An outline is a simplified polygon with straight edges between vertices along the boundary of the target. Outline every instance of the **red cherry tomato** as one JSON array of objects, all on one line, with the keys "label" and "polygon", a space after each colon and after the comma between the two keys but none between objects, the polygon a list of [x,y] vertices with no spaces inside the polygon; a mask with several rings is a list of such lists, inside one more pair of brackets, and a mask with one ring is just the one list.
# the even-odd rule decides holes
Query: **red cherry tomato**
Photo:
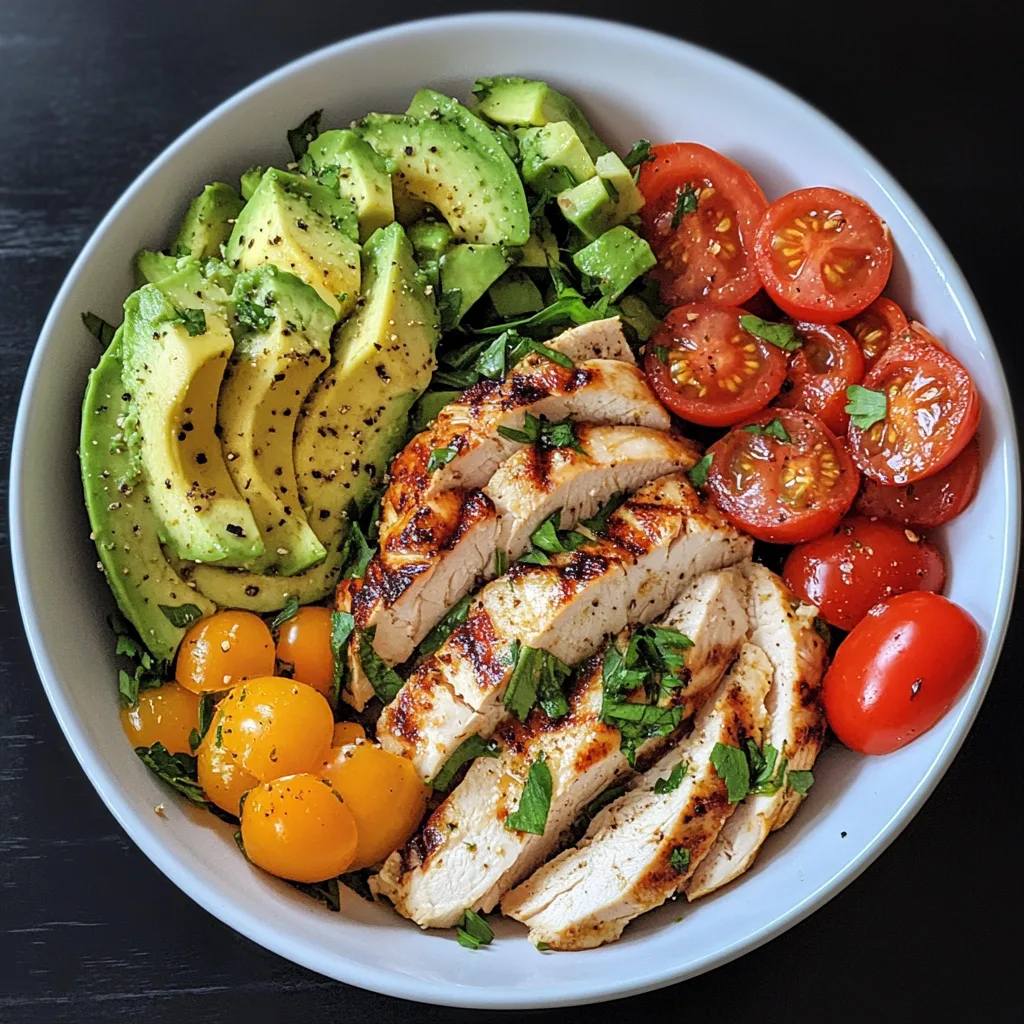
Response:
[{"label": "red cherry tomato", "polygon": [[645,370],[652,386],[661,401],[680,417],[705,426],[725,426],[740,422],[766,406],[781,388],[786,371],[786,361],[780,349],[749,333],[740,326],[741,309],[702,302],[677,307],[671,310],[647,345]]},{"label": "red cherry tomato", "polygon": [[959,606],[939,595],[926,592],[910,592],[893,597],[871,609],[839,647],[824,680],[824,703],[829,724],[840,740],[850,748],[868,754],[884,754],[900,748],[932,727],[950,708],[975,671],[982,653],[982,633],[973,618]]},{"label": "red cherry tomato", "polygon": [[904,525],[930,529],[950,521],[966,509],[976,495],[980,479],[980,447],[975,436],[952,462],[935,474],[903,486],[885,486],[865,476],[856,504],[856,510],[866,516],[887,518]]},{"label": "red cherry tomato", "polygon": [[712,460],[706,481],[714,504],[729,520],[758,539],[772,543],[797,544],[817,537],[834,527],[850,507],[856,495],[859,477],[844,447],[819,419],[800,410],[768,409],[744,427],[735,428],[711,447]]},{"label": "red cherry tomato", "polygon": [[946,576],[944,560],[937,548],[893,524],[853,515],[846,518],[830,533],[794,548],[786,559],[782,575],[792,591],[820,609],[819,613],[829,624],[850,631],[874,605],[897,594],[917,590],[941,592]]},{"label": "red cherry tomato", "polygon": [[980,399],[968,372],[957,360],[937,346],[920,340],[911,334],[904,334],[886,353],[862,382],[863,388],[886,395],[885,416],[865,429],[851,420],[848,436],[853,459],[864,474],[885,485],[904,485],[939,472],[959,455],[976,431],[980,417]]},{"label": "red cherry tomato", "polygon": [[820,325],[799,321],[793,325],[803,345],[789,356],[787,381],[777,402],[779,406],[803,409],[817,416],[836,434],[845,434],[850,416],[844,411],[847,403],[846,388],[861,381],[864,374],[864,360],[860,348],[852,336],[840,326],[831,324]]},{"label": "red cherry tomato", "polygon": [[895,337],[907,329],[908,321],[901,308],[891,299],[880,297],[855,317],[843,323],[843,327],[852,334],[861,346],[867,371],[871,369],[888,347]]},{"label": "red cherry tomato", "polygon": [[818,187],[794,191],[771,203],[760,223],[754,242],[754,263],[771,300],[793,317],[818,323],[835,323],[860,313],[877,298],[888,280],[894,251],[887,226],[864,201],[834,189]]},{"label": "red cherry tomato", "polygon": [[712,149],[693,143],[673,143],[652,148],[653,160],[642,165],[638,184],[646,202],[640,213],[645,233],[659,262],[652,274],[660,282],[663,301],[672,304],[706,299],[729,305],[740,305],[761,288],[750,252],[755,231],[767,204],[763,192],[745,169]]}]

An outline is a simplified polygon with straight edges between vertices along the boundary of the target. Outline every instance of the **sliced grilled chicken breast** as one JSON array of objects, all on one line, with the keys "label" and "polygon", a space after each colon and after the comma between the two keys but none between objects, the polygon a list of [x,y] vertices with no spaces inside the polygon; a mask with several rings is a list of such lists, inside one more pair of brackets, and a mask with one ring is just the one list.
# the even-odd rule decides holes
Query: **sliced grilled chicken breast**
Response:
[{"label": "sliced grilled chicken breast", "polygon": [[[811,769],[825,737],[826,724],[820,697],[820,687],[825,665],[825,645],[813,626],[817,609],[796,599],[776,574],[754,562],[741,567],[750,584],[751,641],[764,649],[772,665],[772,684],[766,700],[768,717],[763,740],[777,749],[791,770]],[[749,795],[725,825],[710,852],[690,878],[685,890],[688,900],[695,900],[736,879],[751,866],[770,831],[784,826],[804,798],[787,784],[773,795]]]},{"label": "sliced grilled chicken breast", "polygon": [[682,473],[662,477],[640,489],[610,516],[604,536],[569,553],[555,554],[548,566],[513,564],[505,576],[483,587],[472,604],[467,618],[435,653],[422,661],[378,721],[378,739],[385,748],[412,758],[425,780],[433,777],[458,745],[472,733],[489,736],[504,715],[503,696],[513,668],[510,656],[512,642],[548,651],[572,665],[595,653],[606,633],[616,633],[629,623],[650,621],[662,614],[688,581],[699,574],[749,558],[752,541],[723,521],[712,507],[703,503]]},{"label": "sliced grilled chicken breast", "polygon": [[[630,493],[651,480],[671,472],[691,468],[700,457],[692,443],[652,428],[583,425],[576,428],[580,449],[566,447],[553,449],[537,444],[520,449],[502,464],[483,491],[483,500],[471,501],[463,490],[441,492],[412,517],[411,526],[400,533],[382,531],[381,552],[366,570],[366,585],[354,606],[360,626],[375,624],[374,649],[390,663],[404,662],[431,628],[471,589],[476,581],[490,579],[496,574],[496,552],[502,550],[510,563],[531,547],[530,536],[543,521],[561,508],[560,528],[566,529],[591,516],[615,493]],[[447,519],[460,517],[459,527],[447,528]],[[386,579],[389,571],[399,578]]]},{"label": "sliced grilled chicken breast", "polygon": [[[373,884],[404,915],[424,927],[447,927],[455,924],[465,907],[488,913],[508,890],[542,863],[563,841],[567,829],[598,794],[631,771],[619,748],[619,730],[600,720],[602,701],[602,659],[599,654],[575,677],[567,692],[570,709],[565,717],[553,722],[541,709],[535,709],[525,726],[507,717],[494,734],[502,749],[498,758],[478,758],[464,778],[402,851],[391,855]],[[670,691],[685,703],[684,718],[707,697],[736,656],[747,634],[747,580],[738,567],[707,573],[690,583],[662,622],[688,635],[695,645],[686,652],[687,687]],[[553,777],[550,807],[543,836],[505,828],[506,817],[518,804],[531,764],[543,756]],[[642,759],[668,740],[649,740],[638,754]]]},{"label": "sliced grilled chicken breast", "polygon": [[[735,806],[728,803],[726,785],[711,764],[711,754],[716,742],[742,748],[749,738],[759,743],[772,667],[763,651],[747,643],[713,696],[697,716],[691,735],[635,781],[631,790],[597,814],[579,845],[560,854],[502,899],[502,912],[529,925],[532,943],[544,942],[557,951],[593,948],[618,938],[628,922],[668,900],[684,883],[708,851]],[[658,794],[654,789],[681,760],[688,769],[677,788]]]},{"label": "sliced grilled chicken breast", "polygon": [[568,330],[545,344],[576,362],[595,359],[609,359],[635,364],[636,361],[624,335],[620,318],[613,317],[581,325]]}]

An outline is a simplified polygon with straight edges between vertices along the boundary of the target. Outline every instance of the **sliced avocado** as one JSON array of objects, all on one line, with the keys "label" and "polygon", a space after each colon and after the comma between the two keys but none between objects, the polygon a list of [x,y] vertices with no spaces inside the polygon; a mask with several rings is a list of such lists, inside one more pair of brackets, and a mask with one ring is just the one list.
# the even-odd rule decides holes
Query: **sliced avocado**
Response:
[{"label": "sliced avocado", "polygon": [[497,76],[477,80],[473,90],[476,101],[474,112],[498,124],[510,127],[543,126],[551,122],[568,122],[575,130],[591,158],[595,160],[608,150],[591,126],[576,103],[571,99],[553,89],[544,82],[509,76]]},{"label": "sliced avocado", "polygon": [[615,153],[606,153],[596,159],[597,176],[558,195],[558,205],[561,212],[587,239],[593,240],[641,209],[644,201],[632,178],[632,174]]},{"label": "sliced avocado", "polygon": [[186,630],[173,624],[161,608],[193,604],[206,616],[216,610],[209,600],[192,590],[167,561],[161,546],[158,524],[148,497],[148,489],[140,473],[136,454],[126,441],[123,426],[130,416],[130,396],[125,391],[120,353],[122,333],[119,328],[112,343],[90,375],[83,402],[80,447],[81,470],[90,525],[106,578],[122,613],[131,622],[155,658],[171,661]]},{"label": "sliced avocado", "polygon": [[358,220],[360,242],[365,242],[373,232],[395,220],[395,212],[390,175],[382,158],[377,155],[371,146],[352,131],[347,129],[326,131],[310,142],[306,156],[318,178],[328,184],[337,182],[341,196],[352,200]]},{"label": "sliced avocado", "polygon": [[444,329],[456,326],[470,309],[505,272],[515,261],[501,245],[484,245],[462,244],[450,247],[440,260],[440,286],[446,312]]},{"label": "sliced avocado", "polygon": [[360,268],[357,218],[351,200],[337,197],[329,188],[310,178],[270,168],[239,215],[225,249],[225,259],[233,270],[246,271],[266,263],[271,263],[297,276],[315,290],[340,319],[354,308],[360,290]]},{"label": "sliced avocado", "polygon": [[265,172],[265,168],[259,165],[254,165],[242,174],[240,178],[240,190],[243,200],[247,202],[256,190]]},{"label": "sliced avocado", "polygon": [[131,394],[130,415],[125,428],[129,443],[137,449],[154,513],[161,524],[161,537],[181,558],[241,566],[262,555],[264,547],[251,512],[230,477],[215,430],[217,399],[227,360],[234,344],[225,319],[216,313],[176,305],[157,285],[146,285],[126,299],[122,346],[125,389]]},{"label": "sliced avocado", "polygon": [[191,256],[177,258],[143,250],[136,257],[136,270],[143,283],[158,284],[161,292],[175,305],[181,308],[199,308],[228,319],[233,309],[230,293],[234,284],[234,275],[221,261],[211,258],[201,261]]},{"label": "sliced avocado", "polygon": [[560,261],[559,246],[550,222],[546,216],[541,215],[534,218],[532,224],[533,230],[525,245],[520,249],[521,257],[518,265],[525,268],[546,268],[551,265],[557,265]]},{"label": "sliced avocado", "polygon": [[410,408],[427,386],[435,366],[434,351],[439,335],[436,307],[420,282],[411,244],[397,221],[374,234],[363,249],[364,292],[355,314],[336,332],[331,368],[321,376],[302,409],[296,429],[295,460],[300,496],[312,529],[326,545],[342,526],[343,509],[368,506],[383,481],[387,465],[404,438]]},{"label": "sliced avocado", "polygon": [[508,271],[489,288],[488,294],[496,312],[502,319],[520,316],[538,311],[544,307],[543,297],[539,289],[526,271],[516,268]]},{"label": "sliced avocado", "polygon": [[294,575],[324,560],[326,551],[309,527],[298,499],[293,450],[294,425],[300,408],[314,382],[328,364],[334,313],[307,284],[270,263],[238,276],[233,294],[237,311],[236,343],[221,387],[217,413],[219,433],[230,475],[251,509],[266,549],[263,557],[249,567],[252,571]]},{"label": "sliced avocado", "polygon": [[440,281],[439,269],[441,257],[452,242],[454,234],[446,221],[434,218],[426,218],[414,222],[406,228],[407,235],[413,247],[415,257],[423,274],[434,289],[438,289]]},{"label": "sliced avocado", "polygon": [[618,299],[632,282],[656,265],[656,259],[648,243],[625,226],[619,225],[605,232],[587,246],[573,255],[573,262],[579,270],[597,281],[600,291],[613,302]]},{"label": "sliced avocado", "polygon": [[394,164],[393,180],[396,198],[406,196],[433,205],[461,239],[477,243],[522,245],[529,235],[529,215],[524,188],[515,168],[497,140],[484,148],[452,117],[420,118],[405,116],[372,114],[353,124],[353,129],[370,143],[377,153]]},{"label": "sliced avocado", "polygon": [[147,283],[157,283],[177,272],[180,258],[160,252],[142,250],[135,256],[136,282],[139,287]]},{"label": "sliced avocado", "polygon": [[230,236],[236,218],[243,208],[244,202],[234,188],[222,182],[215,182],[204,187],[203,191],[192,201],[170,250],[175,256],[189,255],[199,258],[221,255],[221,247]]},{"label": "sliced avocado", "polygon": [[561,192],[593,177],[596,173],[595,165],[572,125],[565,121],[553,122],[541,127],[523,129],[518,134],[521,158],[522,177],[535,193],[549,192]]}]

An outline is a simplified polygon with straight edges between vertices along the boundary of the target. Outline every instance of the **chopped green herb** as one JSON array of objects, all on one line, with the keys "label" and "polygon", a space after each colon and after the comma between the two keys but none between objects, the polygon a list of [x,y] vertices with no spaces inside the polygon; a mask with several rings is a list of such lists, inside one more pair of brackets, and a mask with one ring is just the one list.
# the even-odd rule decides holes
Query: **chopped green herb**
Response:
[{"label": "chopped green herb", "polygon": [[690,862],[690,851],[684,847],[675,847],[670,854],[670,866],[680,874],[684,874],[688,870]]},{"label": "chopped green herb", "polygon": [[474,733],[461,743],[453,752],[439,771],[427,784],[437,791],[445,792],[450,788],[455,776],[461,767],[479,757],[496,758],[500,755],[500,747],[496,740],[486,740]]},{"label": "chopped green herb", "polygon": [[786,772],[786,761],[784,757],[779,764],[779,751],[772,744],[765,744],[763,753],[752,740],[747,740],[747,754],[751,777],[749,785],[749,793],[756,795],[774,795],[782,786]]},{"label": "chopped green herb", "polygon": [[195,337],[204,334],[207,328],[205,312],[201,309],[191,309],[185,308],[176,310],[178,316],[176,322],[181,322],[184,326],[189,337]]},{"label": "chopped green herb", "polygon": [[549,951],[551,947],[548,943],[543,941],[540,941],[536,943],[535,947],[538,951],[543,952]]},{"label": "chopped green herb", "polygon": [[845,389],[849,402],[845,407],[845,412],[849,414],[853,425],[862,430],[867,430],[877,423],[885,420],[888,412],[887,407],[887,398],[884,392],[865,388],[860,385],[854,384]]},{"label": "chopped green herb", "polygon": [[186,629],[203,616],[200,608],[192,603],[175,606],[159,605],[159,609],[173,626]]},{"label": "chopped green herb", "polygon": [[182,753],[172,755],[162,743],[158,742],[149,747],[140,746],[134,750],[145,765],[165,783],[197,805],[206,805],[207,801],[197,780],[197,762],[194,756]]},{"label": "chopped green herb", "polygon": [[282,608],[269,624],[272,631],[276,631],[284,624],[289,621],[297,615],[300,607],[298,597],[294,595],[288,595]]},{"label": "chopped green herb", "polygon": [[340,895],[337,877],[322,882],[314,883],[304,883],[289,881],[290,885],[305,895],[321,903],[333,912],[340,912]]},{"label": "chopped green herb", "polygon": [[473,950],[479,950],[482,945],[480,941],[461,928],[457,928],[457,940],[460,946]]},{"label": "chopped green herb", "polygon": [[374,898],[368,883],[368,878],[372,872],[368,868],[340,874],[337,881],[344,885],[365,901],[374,902]]},{"label": "chopped green herb", "polygon": [[507,439],[525,444],[539,443],[546,448],[570,447],[579,452],[585,454],[576,436],[573,424],[569,421],[552,422],[543,417],[536,417],[526,411],[521,430],[505,426],[498,426],[498,433]]},{"label": "chopped green herb", "polygon": [[655,158],[651,151],[651,144],[649,140],[643,139],[639,139],[631,148],[623,159],[624,165],[628,168],[636,167],[647,161],[653,161]]},{"label": "chopped green herb", "polygon": [[463,297],[462,289],[457,288],[451,288],[441,294],[436,303],[442,331],[449,331],[457,325],[462,307]]},{"label": "chopped green herb", "polygon": [[484,918],[470,908],[465,909],[457,927],[458,941],[462,945],[472,949],[478,949],[491,943],[494,937],[493,931]]},{"label": "chopped green herb", "polygon": [[668,776],[657,780],[654,785],[654,793],[660,795],[677,790],[681,784],[684,777],[687,773],[689,765],[683,761],[679,761],[672,769]]},{"label": "chopped green herb", "polygon": [[266,306],[259,304],[244,296],[242,296],[235,300],[235,315],[239,323],[255,331],[263,332],[269,329],[275,319],[275,313]]},{"label": "chopped green herb", "polygon": [[466,621],[471,600],[471,595],[466,595],[449,610],[439,623],[435,625],[419,645],[419,655],[427,655],[434,653],[460,624]]},{"label": "chopped green herb", "polygon": [[792,444],[792,439],[781,420],[777,416],[765,425],[751,424],[740,429],[745,432],[759,436],[770,436],[785,444]]},{"label": "chopped green herb", "polygon": [[109,623],[116,636],[115,655],[127,658],[131,666],[131,673],[119,668],[118,674],[119,692],[121,703],[126,706],[133,707],[137,704],[139,691],[162,686],[170,671],[169,663],[154,658],[125,619],[118,612],[108,618]]},{"label": "chopped green herb", "polygon": [[427,472],[432,473],[436,470],[446,465],[455,458],[458,453],[456,448],[451,447],[435,448],[430,455],[427,467]]},{"label": "chopped green herb", "polygon": [[543,836],[550,808],[552,789],[552,779],[550,771],[541,754],[531,765],[518,807],[515,811],[508,815],[505,822],[506,829],[520,831]]},{"label": "chopped green herb", "polygon": [[545,566],[550,564],[551,560],[549,556],[541,549],[535,548],[521,556],[517,561],[520,564]]},{"label": "chopped green herb", "polygon": [[530,536],[531,542],[535,548],[550,554],[569,552],[588,542],[588,538],[578,532],[570,530],[564,531],[557,528],[561,515],[561,508],[546,519],[540,525]]},{"label": "chopped green herb", "polygon": [[612,495],[593,517],[581,521],[581,525],[596,535],[603,535],[607,530],[609,520],[612,514],[628,500],[629,495],[623,491]]},{"label": "chopped green herb", "polygon": [[814,783],[813,772],[809,770],[789,771],[787,781],[789,786],[800,795],[805,795]]},{"label": "chopped green herb", "polygon": [[578,825],[585,827],[601,810],[624,794],[627,788],[625,782],[607,788],[589,803],[581,815]]},{"label": "chopped green herb", "polygon": [[683,216],[696,212],[698,205],[697,194],[692,185],[687,183],[684,188],[677,188],[675,206],[671,222],[672,230],[678,228]]},{"label": "chopped green herb", "polygon": [[664,365],[668,365],[668,347],[661,345],[652,345],[652,352],[655,358]]},{"label": "chopped green herb", "polygon": [[320,109],[312,112],[297,126],[287,131],[287,139],[295,160],[300,161],[307,151],[310,143],[320,135],[320,122],[324,110]]},{"label": "chopped green herb", "polygon": [[602,718],[617,727],[620,732],[620,747],[629,764],[634,766],[637,749],[648,739],[659,736],[666,736],[680,724],[682,712],[681,707],[666,707],[634,702],[602,702]]},{"label": "chopped green herb", "polygon": [[495,552],[495,576],[499,577],[504,575],[507,569],[507,553],[504,549],[498,548]]},{"label": "chopped green herb", "polygon": [[116,332],[116,328],[94,313],[85,311],[81,316],[82,321],[91,334],[105,347],[109,346]]},{"label": "chopped green herb", "polygon": [[751,314],[746,314],[739,317],[739,324],[747,332],[770,343],[786,352],[793,352],[801,348],[805,342],[797,334],[793,326],[789,324],[770,322]]},{"label": "chopped green herb", "polygon": [[702,487],[706,486],[708,474],[711,466],[713,457],[711,452],[707,452],[687,473],[688,478],[695,487]]},{"label": "chopped green herb", "polygon": [[499,334],[512,328],[528,330],[539,328],[563,325],[571,323],[579,325],[603,319],[611,314],[611,308],[606,297],[592,307],[588,306],[582,294],[571,286],[564,286],[554,301],[543,309],[527,317],[499,324],[477,328],[476,333],[482,335]]},{"label": "chopped green herb", "polygon": [[608,195],[612,202],[617,203],[619,199],[619,193],[617,188],[612,181],[606,178],[602,178],[601,181]]},{"label": "chopped green herb", "polygon": [[386,664],[373,648],[374,628],[360,630],[357,635],[359,660],[363,671],[381,702],[386,705],[393,701],[403,685],[402,679],[395,670]]},{"label": "chopped green herb", "polygon": [[743,751],[736,747],[718,742],[711,752],[711,762],[720,779],[726,783],[729,804],[733,804],[743,800],[749,791],[750,781],[750,772],[747,757]]},{"label": "chopped green herb", "polygon": [[334,670],[332,692],[332,701],[334,708],[338,706],[341,692],[348,670],[348,665],[346,653],[346,646],[355,626],[354,618],[351,613],[334,611],[331,615],[331,623],[330,646],[332,654]]},{"label": "chopped green herb", "polygon": [[367,566],[375,553],[375,549],[369,545],[361,527],[357,521],[353,519],[350,524],[348,536],[346,542],[348,549],[345,560],[346,566],[342,576],[346,579],[361,578],[365,575]]}]

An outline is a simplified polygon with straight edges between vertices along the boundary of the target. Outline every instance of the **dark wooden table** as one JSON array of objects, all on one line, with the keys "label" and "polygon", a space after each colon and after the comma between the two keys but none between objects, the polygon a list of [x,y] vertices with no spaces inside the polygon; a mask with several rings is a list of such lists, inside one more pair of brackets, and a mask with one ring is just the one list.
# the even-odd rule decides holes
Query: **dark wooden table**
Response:
[{"label": "dark wooden table", "polygon": [[[0,1019],[4,1022],[219,1021],[480,1020],[484,1014],[415,1006],[330,982],[278,958],[230,931],[182,895],[131,845],[92,790],[60,734],[37,680],[24,639],[6,552],[0,572]],[[255,0],[179,0],[166,4],[120,0],[3,0],[0,9],[0,447],[4,510],[11,431],[24,371],[49,304],[73,259],[98,220],[140,170],[196,118],[253,79],[312,48],[388,22],[458,9],[464,5],[284,4]],[[959,758],[923,811],[876,865],[822,910],[758,953],[690,983],[597,1011],[623,1020],[742,1016],[768,1022],[818,1017],[889,1021],[1006,1019],[998,1010],[1015,992],[1020,944],[1000,937],[1019,930],[1021,809],[1020,703],[1020,615],[987,702]],[[885,3],[716,5],[636,1],[626,7],[577,3],[543,5],[632,20],[721,50],[763,71],[816,103],[875,152],[917,199],[959,259],[989,319],[1017,396],[1021,395],[1019,107],[1010,105],[1019,59],[1005,4],[978,0],[951,18],[934,6],[896,0]],[[537,1014],[549,1020],[590,1020],[593,1010]]]}]

